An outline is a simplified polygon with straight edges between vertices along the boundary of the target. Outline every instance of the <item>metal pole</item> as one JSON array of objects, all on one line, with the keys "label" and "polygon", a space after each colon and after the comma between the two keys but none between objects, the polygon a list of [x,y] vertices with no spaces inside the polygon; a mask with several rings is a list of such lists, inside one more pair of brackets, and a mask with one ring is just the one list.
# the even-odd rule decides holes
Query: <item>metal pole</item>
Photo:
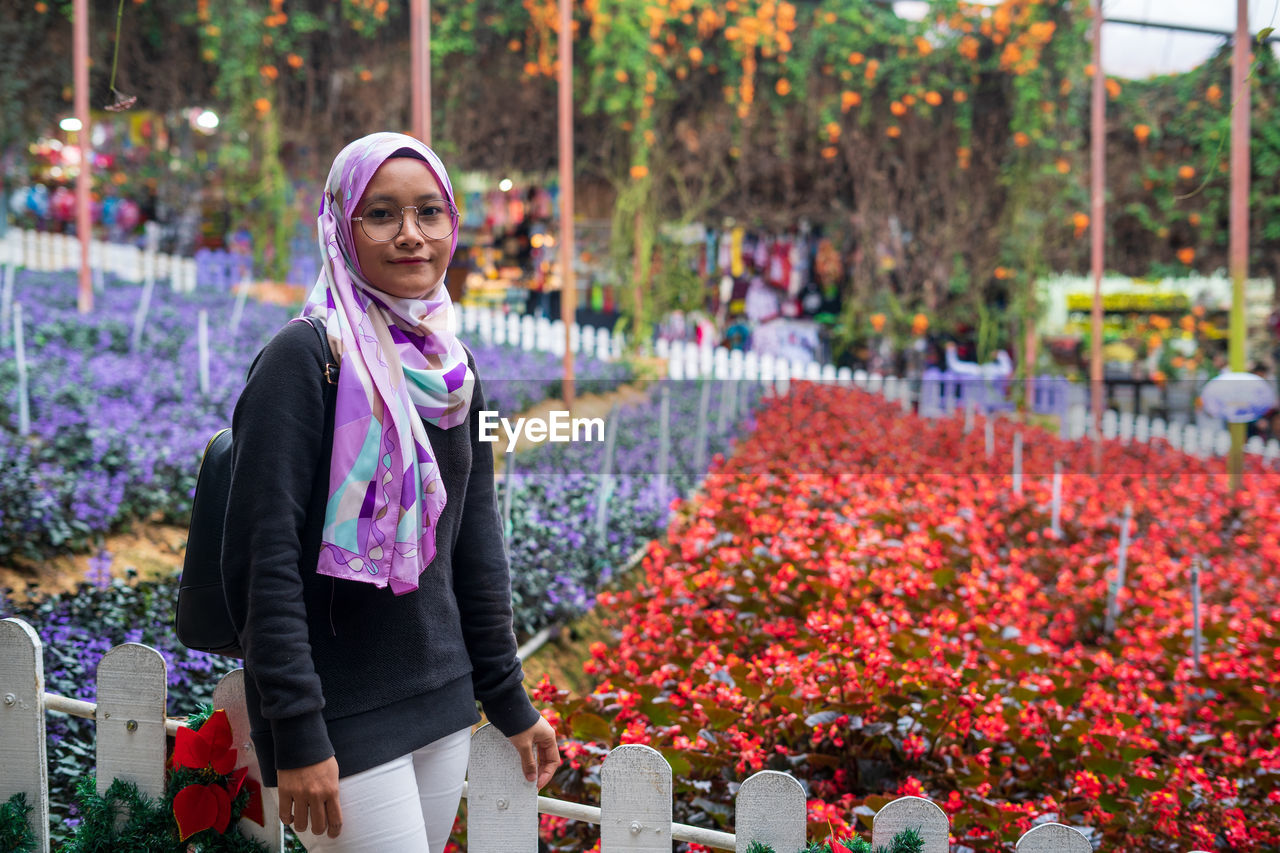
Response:
[{"label": "metal pole", "polygon": [[81,253],[79,275],[78,308],[81,314],[88,314],[93,309],[93,289],[90,264],[90,242],[92,237],[90,211],[91,173],[92,158],[90,141],[91,135],[89,104],[89,71],[88,0],[74,0],[73,13],[73,49],[74,109],[81,126],[77,136],[81,157],[76,185],[77,229]]},{"label": "metal pole", "polygon": [[413,133],[425,144],[430,145],[431,135],[431,78],[430,55],[430,10],[428,0],[410,0],[411,54],[412,94],[411,115]]},{"label": "metal pole", "polygon": [[[1237,0],[1237,21],[1232,57],[1232,98],[1230,176],[1229,262],[1232,281],[1232,297],[1229,328],[1229,363],[1231,371],[1244,372],[1246,364],[1245,282],[1248,270],[1249,218],[1248,204],[1250,159],[1249,149],[1251,98],[1247,72],[1250,59],[1250,41],[1248,29],[1248,0]],[[1242,478],[1245,424],[1230,424],[1231,445],[1228,465],[1232,491],[1239,490]]]},{"label": "metal pole", "polygon": [[1102,361],[1102,310],[1101,283],[1104,265],[1105,167],[1105,82],[1101,64],[1101,38],[1103,14],[1100,0],[1094,0],[1093,8],[1092,55],[1094,74],[1092,93],[1091,133],[1091,267],[1094,284],[1091,312],[1091,355],[1090,359],[1091,403],[1094,431],[1094,472],[1100,474],[1102,441],[1101,428],[1104,391]]},{"label": "metal pole", "polygon": [[572,23],[571,0],[558,0],[559,10],[558,56],[559,62],[559,81],[558,104],[559,134],[560,228],[561,314],[565,330],[565,351],[563,363],[563,386],[565,407],[571,408],[574,401],[574,356],[571,342],[576,313],[576,283],[574,269],[574,201]]}]

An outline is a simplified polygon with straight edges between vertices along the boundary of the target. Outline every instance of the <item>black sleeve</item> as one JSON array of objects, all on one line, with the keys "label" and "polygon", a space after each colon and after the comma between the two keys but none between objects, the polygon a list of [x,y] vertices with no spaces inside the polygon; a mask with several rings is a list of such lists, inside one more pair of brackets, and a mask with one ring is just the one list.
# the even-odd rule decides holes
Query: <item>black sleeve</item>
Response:
[{"label": "black sleeve", "polygon": [[290,323],[266,346],[250,375],[233,413],[232,479],[224,539],[224,587],[245,655],[246,668],[261,698],[260,714],[271,724],[278,769],[308,766],[334,755],[322,714],[325,701],[312,659],[300,566],[308,506],[322,451],[325,421],[322,353],[316,331],[306,323]]},{"label": "black sleeve", "polygon": [[[479,441],[479,414],[485,406],[479,375],[475,381],[469,424],[472,460],[458,537],[453,556],[453,582],[467,650],[473,669],[473,687],[488,719],[506,736],[518,734],[536,723],[540,716],[523,689],[523,675],[513,628],[510,573],[496,498],[492,444]],[[475,360],[468,358],[474,373]]]}]

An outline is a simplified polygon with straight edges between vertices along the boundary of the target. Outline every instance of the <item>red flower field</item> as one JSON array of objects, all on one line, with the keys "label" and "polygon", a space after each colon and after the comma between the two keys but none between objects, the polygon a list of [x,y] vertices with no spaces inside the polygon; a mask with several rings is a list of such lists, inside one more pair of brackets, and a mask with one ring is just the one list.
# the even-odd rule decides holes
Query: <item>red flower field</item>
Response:
[{"label": "red flower field", "polygon": [[[1280,843],[1280,530],[1280,476],[1251,469],[1239,495],[1229,493],[1223,462],[1186,456],[1161,443],[1105,446],[1100,477],[1089,473],[1093,450],[1005,420],[996,425],[995,453],[988,460],[982,428],[965,435],[961,420],[921,421],[861,391],[796,384],[790,395],[763,408],[755,432],[709,474],[702,495],[680,507],[665,544],[652,545],[634,589],[600,595],[600,609],[619,638],[610,648],[598,643],[586,666],[600,684],[588,697],[573,697],[544,681],[537,693],[567,741],[553,794],[587,800],[598,793],[598,763],[618,743],[646,742],[666,754],[676,776],[676,820],[729,827],[736,784],[760,768],[790,771],[809,789],[811,837],[866,826],[881,803],[906,793],[932,798],[951,816],[954,849],[1005,850],[1039,818],[1082,827],[1105,851],[1275,850]],[[1125,503],[1133,504],[1132,539],[1114,634],[1104,631]],[[1203,647],[1198,670],[1193,658],[1191,568],[1201,564]],[[1050,529],[1051,472],[1056,460],[1064,467],[1061,534]],[[1012,489],[1010,449],[1019,428],[1025,439],[1023,495]],[[545,821],[554,846],[579,850],[572,823]]]}]

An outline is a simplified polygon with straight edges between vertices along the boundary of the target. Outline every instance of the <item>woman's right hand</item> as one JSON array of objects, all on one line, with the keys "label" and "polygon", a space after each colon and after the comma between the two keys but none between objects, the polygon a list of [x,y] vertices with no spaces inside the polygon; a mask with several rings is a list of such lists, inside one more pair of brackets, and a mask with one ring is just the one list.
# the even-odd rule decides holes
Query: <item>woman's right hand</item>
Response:
[{"label": "woman's right hand", "polygon": [[298,832],[307,831],[309,824],[314,835],[328,834],[332,838],[338,837],[342,823],[339,801],[338,766],[336,758],[331,757],[323,761],[303,768],[277,770],[280,820]]}]

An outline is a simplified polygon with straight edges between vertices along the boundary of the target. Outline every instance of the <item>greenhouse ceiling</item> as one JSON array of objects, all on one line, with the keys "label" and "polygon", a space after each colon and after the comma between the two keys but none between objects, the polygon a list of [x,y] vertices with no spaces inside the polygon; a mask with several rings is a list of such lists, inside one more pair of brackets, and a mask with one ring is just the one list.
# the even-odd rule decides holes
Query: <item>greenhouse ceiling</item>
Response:
[{"label": "greenhouse ceiling", "polygon": [[[1104,21],[1102,65],[1108,74],[1133,79],[1141,79],[1155,75],[1184,72],[1202,63],[1224,44],[1235,28],[1236,0],[1103,0]],[[1280,0],[1249,0],[1249,29],[1255,33],[1264,28],[1275,27],[1280,16]],[[900,17],[918,19],[927,14],[930,4],[927,0],[895,0],[894,9]],[[1280,40],[1272,38],[1270,48],[1280,54]],[[974,0],[978,3],[993,5],[1000,0]]]}]

